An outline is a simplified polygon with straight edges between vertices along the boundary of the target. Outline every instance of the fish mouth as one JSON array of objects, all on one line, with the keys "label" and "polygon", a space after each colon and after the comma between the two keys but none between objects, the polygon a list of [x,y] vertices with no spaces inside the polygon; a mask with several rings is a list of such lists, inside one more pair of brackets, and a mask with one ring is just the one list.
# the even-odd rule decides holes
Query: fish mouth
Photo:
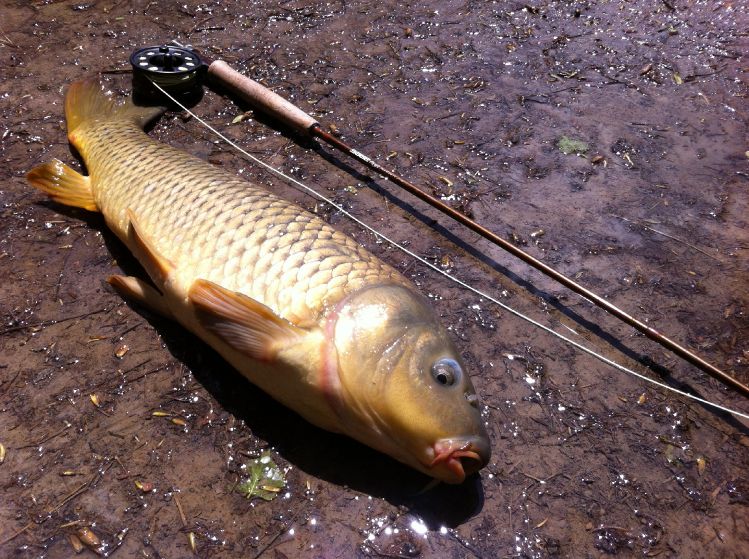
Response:
[{"label": "fish mouth", "polygon": [[435,443],[432,447],[434,458],[429,465],[430,474],[444,482],[454,484],[459,484],[464,482],[467,476],[477,472],[489,462],[491,452],[487,438],[480,437],[472,437],[460,439],[443,439]]}]

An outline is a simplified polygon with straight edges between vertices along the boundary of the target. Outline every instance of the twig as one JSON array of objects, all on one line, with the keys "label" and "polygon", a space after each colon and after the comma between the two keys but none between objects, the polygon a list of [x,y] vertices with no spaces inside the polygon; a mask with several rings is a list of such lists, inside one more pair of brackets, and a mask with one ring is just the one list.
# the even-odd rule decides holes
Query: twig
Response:
[{"label": "twig", "polygon": [[257,559],[267,551],[278,539],[282,535],[286,533],[291,523],[287,523],[267,544],[260,548],[253,558],[253,559]]},{"label": "twig", "polygon": [[34,522],[29,522],[29,523],[6,538],[0,541],[0,545],[4,545],[4,544],[9,542],[15,538],[19,535],[24,532],[30,528],[34,525]]},{"label": "twig", "polygon": [[55,512],[71,500],[78,496],[87,490],[99,474],[97,472],[91,479],[80,486],[75,490],[69,494],[57,505],[48,511],[48,514]]},{"label": "twig", "polygon": [[21,449],[36,447],[58,436],[64,432],[72,426],[72,424],[66,421],[64,425],[59,431],[52,433],[54,434],[47,435],[37,442],[31,443],[16,448]]},{"label": "twig", "polygon": [[277,540],[284,534],[288,531],[288,530],[301,514],[302,510],[300,508],[295,515],[286,522],[281,530],[266,544],[259,549],[252,559],[257,559],[272,547]]},{"label": "twig", "polygon": [[524,476],[537,482],[541,484],[545,484],[547,483],[554,478],[560,475],[560,473],[557,473],[550,476],[545,479],[538,478],[534,476],[521,471],[520,473]]},{"label": "twig", "polygon": [[179,499],[177,495],[175,493],[174,498],[174,500],[178,510],[183,527],[187,527],[187,523],[185,515]]},{"label": "twig", "polygon": [[[119,457],[115,455],[114,459],[123,471],[125,475],[118,476],[117,479],[119,480],[126,479],[132,477],[132,475],[126,467],[122,462]],[[124,438],[123,436],[109,431],[107,432],[117,437]]]},{"label": "twig", "polygon": [[482,554],[472,545],[468,542],[464,540],[456,534],[455,534],[453,530],[449,530],[448,532],[451,537],[472,554],[479,559],[483,559]]},{"label": "twig", "polygon": [[717,261],[722,263],[722,260],[710,254],[704,250],[680,238],[655,229],[643,223],[636,220],[632,220],[615,214],[610,214],[610,215],[623,221],[637,225],[645,229],[683,244]]},{"label": "twig", "polygon": [[51,319],[29,324],[12,327],[2,330],[0,330],[0,336],[13,332],[41,326],[45,326],[62,323],[68,321],[86,317],[105,312],[109,312],[112,308],[103,308],[98,310],[59,319]]},{"label": "twig", "polygon": [[[100,474],[97,473],[88,481],[84,483],[72,492],[67,495],[62,501],[47,511],[47,515],[42,519],[40,523],[45,522],[50,515],[58,510],[71,500],[78,496],[87,490],[89,486],[93,483]],[[3,545],[11,541],[30,528],[34,526],[35,522],[32,521],[7,537],[0,541],[0,545]]]},{"label": "twig", "polygon": [[203,19],[195,24],[185,35],[189,35],[195,31],[199,31],[198,28],[199,27],[211,20],[216,16],[210,16],[208,17]]},{"label": "twig", "polygon": [[20,375],[21,374],[21,370],[19,370],[13,378],[12,380],[2,385],[2,392],[0,392],[0,393],[4,393],[13,385]]},{"label": "twig", "polygon": [[4,31],[0,29],[0,33],[2,33],[3,37],[2,41],[0,41],[1,42],[10,46],[14,48],[18,48],[18,45],[13,42]]},{"label": "twig", "polygon": [[597,532],[609,530],[614,530],[624,532],[630,532],[630,530],[624,527],[616,526],[611,525],[613,526],[602,526],[598,528],[595,528],[594,531]]},{"label": "twig", "polygon": [[[60,298],[60,292],[65,272],[68,267],[68,262],[74,251],[70,250],[65,253],[56,284],[54,300],[62,302]],[[70,246],[72,247],[81,237],[77,237]]]},{"label": "twig", "polygon": [[122,332],[113,336],[111,337],[115,339],[120,339],[130,332],[143,325],[142,321],[137,323],[129,327]]},{"label": "twig", "polygon": [[524,472],[520,472],[522,475],[539,483],[545,483],[545,480],[541,479],[531,475]]},{"label": "twig", "polygon": [[146,377],[151,374],[164,370],[169,370],[169,364],[166,364],[159,366],[131,379],[128,377],[125,382],[132,383]]}]

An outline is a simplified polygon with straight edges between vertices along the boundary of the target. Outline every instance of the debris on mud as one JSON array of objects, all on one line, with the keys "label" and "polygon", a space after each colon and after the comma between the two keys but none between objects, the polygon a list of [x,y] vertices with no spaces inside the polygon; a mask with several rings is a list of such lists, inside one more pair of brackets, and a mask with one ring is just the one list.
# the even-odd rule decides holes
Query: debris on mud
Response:
[{"label": "debris on mud", "polygon": [[284,488],[286,483],[285,477],[282,471],[273,460],[269,451],[265,451],[261,456],[246,463],[241,466],[240,470],[246,477],[236,485],[236,491],[248,499],[258,498],[268,501],[275,499]]},{"label": "debris on mud", "polygon": [[562,136],[557,142],[558,149],[565,155],[583,155],[587,153],[589,149],[589,145],[585,142],[581,140],[571,138],[567,136]]}]

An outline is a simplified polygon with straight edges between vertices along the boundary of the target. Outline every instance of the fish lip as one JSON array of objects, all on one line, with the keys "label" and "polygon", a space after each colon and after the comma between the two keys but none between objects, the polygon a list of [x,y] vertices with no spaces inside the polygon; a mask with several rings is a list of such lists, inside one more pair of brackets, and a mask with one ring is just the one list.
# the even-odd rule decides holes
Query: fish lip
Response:
[{"label": "fish lip", "polygon": [[478,471],[489,463],[490,449],[488,439],[479,436],[464,438],[452,438],[442,439],[436,442],[431,449],[434,457],[427,467],[433,474],[444,474],[439,476],[444,482],[458,484],[463,483],[468,476]]}]

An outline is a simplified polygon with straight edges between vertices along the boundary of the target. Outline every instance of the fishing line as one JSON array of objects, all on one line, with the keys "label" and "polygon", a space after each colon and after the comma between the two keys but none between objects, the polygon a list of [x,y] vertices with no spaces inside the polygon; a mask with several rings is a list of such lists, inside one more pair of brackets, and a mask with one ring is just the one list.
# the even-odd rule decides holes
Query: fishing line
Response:
[{"label": "fishing line", "polygon": [[632,370],[580,343],[525,315],[488,294],[450,274],[383,234],[379,232],[332,200],[293,177],[254,156],[205,121],[181,103],[158,84],[152,81],[154,86],[179,107],[229,145],[249,159],[272,173],[297,186],[314,197],[326,203],[374,235],[438,273],[471,292],[497,305],[509,313],[535,326],[581,351],[618,370],[627,373],[647,382],[706,405],[748,420],[749,414],[737,411],[672,387]]}]

